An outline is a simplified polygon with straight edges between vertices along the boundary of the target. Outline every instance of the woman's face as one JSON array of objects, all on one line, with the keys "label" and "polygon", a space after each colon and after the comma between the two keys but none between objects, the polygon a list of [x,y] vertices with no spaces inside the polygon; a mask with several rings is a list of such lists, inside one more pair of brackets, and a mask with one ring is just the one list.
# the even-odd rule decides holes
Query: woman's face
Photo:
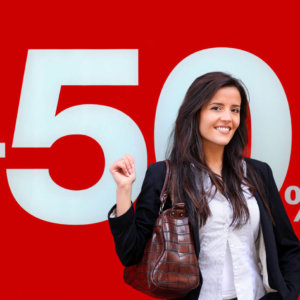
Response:
[{"label": "woman's face", "polygon": [[240,115],[241,97],[237,87],[228,87],[223,87],[218,90],[210,101],[203,106],[200,112],[199,130],[202,138],[202,143],[205,148],[218,145],[223,147],[229,143],[240,123]]}]

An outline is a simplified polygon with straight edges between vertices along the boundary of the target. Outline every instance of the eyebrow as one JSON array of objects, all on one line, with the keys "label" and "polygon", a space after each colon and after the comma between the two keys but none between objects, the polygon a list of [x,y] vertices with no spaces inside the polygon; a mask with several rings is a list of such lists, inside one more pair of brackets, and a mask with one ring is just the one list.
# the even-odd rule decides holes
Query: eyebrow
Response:
[{"label": "eyebrow", "polygon": [[[213,102],[213,103],[208,104],[211,105],[219,105],[224,106],[224,104],[222,103]],[[240,105],[236,105],[234,104],[231,106],[236,107],[240,107]]]}]

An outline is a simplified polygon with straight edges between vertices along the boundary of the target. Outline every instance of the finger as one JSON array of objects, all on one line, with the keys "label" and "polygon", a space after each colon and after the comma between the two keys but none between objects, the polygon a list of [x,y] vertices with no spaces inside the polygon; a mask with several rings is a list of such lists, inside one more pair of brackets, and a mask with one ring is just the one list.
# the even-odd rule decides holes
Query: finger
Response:
[{"label": "finger", "polygon": [[128,171],[126,163],[124,159],[122,159],[122,162],[121,160],[119,166],[123,173],[124,174],[127,176],[128,176],[130,175]]},{"label": "finger", "polygon": [[125,163],[128,174],[131,174],[132,173],[132,169],[130,161],[127,156],[124,158],[124,163]]},{"label": "finger", "polygon": [[129,174],[127,170],[126,165],[123,159],[120,159],[116,161],[111,165],[110,170],[111,173],[122,173],[127,176],[129,176]]},{"label": "finger", "polygon": [[131,168],[131,170],[134,166],[134,157],[132,155],[128,154],[127,153],[126,157],[130,164]]},{"label": "finger", "polygon": [[136,171],[135,170],[134,167],[134,157],[129,154],[126,154],[118,160],[113,163],[110,168],[110,172],[120,172],[122,169],[122,173],[128,176],[130,176],[132,172]]}]

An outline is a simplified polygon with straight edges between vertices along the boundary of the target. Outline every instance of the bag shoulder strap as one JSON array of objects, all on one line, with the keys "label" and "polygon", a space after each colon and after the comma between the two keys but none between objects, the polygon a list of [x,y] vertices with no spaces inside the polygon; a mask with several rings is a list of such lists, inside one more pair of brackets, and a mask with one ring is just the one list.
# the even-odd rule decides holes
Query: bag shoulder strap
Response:
[{"label": "bag shoulder strap", "polygon": [[166,202],[168,195],[168,186],[170,175],[170,164],[169,160],[165,160],[166,168],[166,173],[163,187],[161,191],[160,198],[161,203],[160,208],[159,215],[163,210],[163,208]]}]

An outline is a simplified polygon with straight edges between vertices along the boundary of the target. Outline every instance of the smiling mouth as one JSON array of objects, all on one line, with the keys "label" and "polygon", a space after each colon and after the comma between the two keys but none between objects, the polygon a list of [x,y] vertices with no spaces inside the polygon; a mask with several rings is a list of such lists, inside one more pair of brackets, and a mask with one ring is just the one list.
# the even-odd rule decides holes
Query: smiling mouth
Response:
[{"label": "smiling mouth", "polygon": [[232,129],[229,127],[217,126],[219,127],[215,127],[216,130],[222,133],[227,133]]}]

